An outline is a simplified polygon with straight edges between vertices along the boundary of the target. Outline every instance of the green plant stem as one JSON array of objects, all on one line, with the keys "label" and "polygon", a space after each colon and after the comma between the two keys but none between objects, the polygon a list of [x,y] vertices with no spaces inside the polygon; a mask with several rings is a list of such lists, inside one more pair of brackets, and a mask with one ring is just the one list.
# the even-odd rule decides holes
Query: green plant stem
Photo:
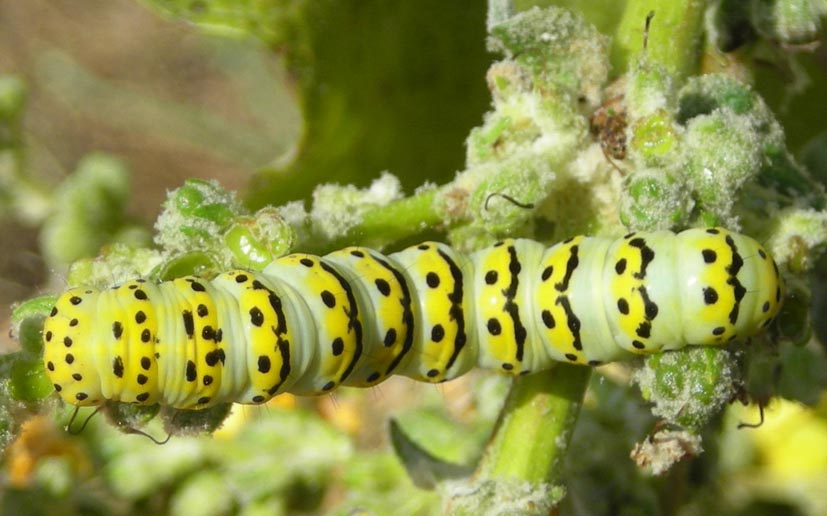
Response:
[{"label": "green plant stem", "polygon": [[438,227],[443,224],[444,216],[434,207],[434,200],[438,190],[433,188],[367,211],[363,216],[360,223],[350,228],[345,236],[332,242],[327,242],[321,247],[315,249],[310,241],[303,248],[316,252],[323,252],[356,243],[367,246],[382,247],[391,243],[409,238],[430,228]]},{"label": "green plant stem", "polygon": [[668,71],[679,79],[698,71],[704,13],[707,7],[706,0],[628,0],[614,39],[611,55],[612,64],[616,73],[622,73],[628,69],[630,60],[642,52],[644,44],[645,21],[648,13],[655,12],[650,25],[646,50],[648,59],[665,66]]},{"label": "green plant stem", "polygon": [[502,411],[495,432],[477,471],[477,481],[497,478],[507,478],[524,480],[536,484],[544,483],[555,484],[561,482],[562,464],[581,405],[592,368],[562,363],[549,371],[522,377],[515,380]]}]

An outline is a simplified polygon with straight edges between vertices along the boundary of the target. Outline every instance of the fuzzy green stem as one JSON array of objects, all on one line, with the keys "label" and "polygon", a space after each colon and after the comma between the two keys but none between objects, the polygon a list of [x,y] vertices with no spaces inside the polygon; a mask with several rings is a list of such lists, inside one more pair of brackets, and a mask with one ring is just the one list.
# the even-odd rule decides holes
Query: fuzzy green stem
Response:
[{"label": "fuzzy green stem", "polygon": [[443,223],[443,216],[434,208],[434,200],[438,190],[433,188],[418,193],[412,196],[369,210],[364,214],[360,223],[350,228],[345,236],[332,242],[328,242],[318,248],[314,248],[311,242],[304,248],[317,252],[322,252],[358,242],[359,244],[379,247],[414,236],[429,228],[437,227]]},{"label": "fuzzy green stem", "polygon": [[591,372],[591,368],[567,364],[559,364],[550,371],[527,376],[516,379],[504,406],[497,427],[477,472],[479,481],[495,478],[507,478],[523,480],[536,484],[560,484],[562,473],[562,464],[581,405]]},{"label": "fuzzy green stem", "polygon": [[698,71],[704,15],[708,3],[704,0],[628,0],[626,7],[614,39],[611,58],[615,72],[628,70],[630,60],[641,53],[644,47],[645,20],[650,12],[655,12],[648,32],[647,56],[651,61],[664,65],[669,72],[680,79]]}]

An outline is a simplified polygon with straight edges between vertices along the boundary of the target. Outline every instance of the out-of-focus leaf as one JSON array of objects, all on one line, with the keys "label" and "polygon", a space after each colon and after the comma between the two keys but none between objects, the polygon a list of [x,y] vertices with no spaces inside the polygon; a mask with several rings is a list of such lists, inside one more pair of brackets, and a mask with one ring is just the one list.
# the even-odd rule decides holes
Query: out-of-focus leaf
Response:
[{"label": "out-of-focus leaf", "polygon": [[391,420],[389,427],[392,443],[396,452],[406,469],[414,484],[423,489],[433,489],[441,480],[469,477],[473,471],[473,466],[465,466],[444,461],[433,455],[422,447],[408,436],[396,420]]},{"label": "out-of-focus leaf", "polygon": [[428,179],[446,181],[463,165],[463,141],[470,128],[479,122],[489,98],[483,79],[488,60],[485,50],[485,2],[443,2],[439,0],[388,2],[381,0],[280,0],[231,2],[227,0],[146,0],[150,5],[209,29],[221,28],[253,34],[284,54],[290,72],[298,79],[297,94],[305,125],[299,144],[286,163],[279,163],[260,171],[248,194],[253,207],[306,197],[318,183],[329,182],[365,184],[385,169],[400,177],[405,188],[412,189]]}]

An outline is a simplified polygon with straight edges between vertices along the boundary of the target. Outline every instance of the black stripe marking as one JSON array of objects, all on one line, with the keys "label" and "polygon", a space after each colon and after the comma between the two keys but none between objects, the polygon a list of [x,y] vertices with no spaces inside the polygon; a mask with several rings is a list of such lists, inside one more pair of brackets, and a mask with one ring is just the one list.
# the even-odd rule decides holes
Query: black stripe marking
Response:
[{"label": "black stripe marking", "polygon": [[287,333],[286,322],[286,318],[284,314],[281,299],[272,291],[269,291],[268,300],[275,313],[278,327],[273,329],[276,334]]},{"label": "black stripe marking", "polygon": [[279,380],[266,392],[271,396],[275,395],[291,373],[290,354],[290,341],[282,337],[288,332],[285,316],[281,300],[275,292],[262,285],[268,292],[268,300],[270,305],[274,312],[276,319],[276,326],[271,326],[271,330],[276,338],[276,342],[274,346],[274,351],[278,351],[282,359],[282,364],[279,373]]},{"label": "black stripe marking", "polygon": [[451,302],[449,313],[452,320],[456,321],[457,333],[454,343],[454,350],[450,358],[445,367],[446,372],[452,367],[466,343],[467,339],[467,335],[465,331],[465,324],[464,313],[462,304],[464,295],[463,288],[463,280],[462,271],[446,252],[438,248],[437,251],[439,255],[447,264],[453,280],[454,290],[447,296]]},{"label": "black stripe marking", "polygon": [[739,316],[740,308],[740,304],[745,295],[747,290],[740,282],[737,277],[732,277],[727,280],[727,284],[732,285],[735,301],[729,315],[729,320],[730,324],[735,325]]},{"label": "black stripe marking", "polygon": [[655,258],[655,253],[653,249],[648,246],[643,238],[635,238],[629,241],[629,245],[640,249],[641,259],[640,270],[632,275],[637,279],[642,280],[646,277],[646,270],[648,266]]},{"label": "black stripe marking", "polygon": [[282,358],[282,365],[279,372],[279,381],[272,387],[266,392],[271,396],[275,395],[289,375],[291,370],[290,361],[290,344],[289,340],[283,339],[279,336],[276,346]]},{"label": "black stripe marking", "polygon": [[342,382],[351,374],[360,358],[361,358],[363,343],[362,325],[359,319],[359,310],[352,287],[340,272],[324,260],[320,259],[319,264],[321,268],[335,278],[342,288],[346,295],[348,303],[348,307],[343,307],[344,312],[348,318],[348,333],[353,330],[356,340],[356,347],[354,351],[353,356],[342,376],[338,379],[338,383]]},{"label": "black stripe marking", "polygon": [[578,317],[574,314],[567,296],[559,296],[555,302],[556,304],[561,305],[566,313],[567,325],[573,336],[573,347],[578,351],[582,350],[582,345],[580,333],[581,322]]},{"label": "black stripe marking", "polygon": [[414,326],[414,315],[412,309],[412,300],[408,284],[403,274],[388,262],[372,253],[370,253],[371,257],[379,264],[387,270],[391,272],[399,285],[403,295],[398,299],[403,309],[402,322],[405,329],[405,338],[401,351],[391,362],[385,371],[385,375],[390,375],[398,366],[402,360],[411,349],[413,344]]},{"label": "black stripe marking", "polygon": [[521,270],[521,266],[516,249],[513,245],[509,245],[507,249],[509,256],[509,262],[510,282],[508,287],[502,291],[506,299],[503,310],[511,317],[514,329],[514,334],[516,346],[516,352],[515,356],[518,363],[523,361],[525,343],[527,336],[527,331],[521,321],[519,309],[519,305],[513,300],[516,298],[519,286],[519,274]]},{"label": "black stripe marking", "polygon": [[579,263],[579,245],[574,245],[569,249],[570,255],[566,265],[566,271],[563,280],[555,284],[555,289],[559,292],[564,292],[568,290],[570,281],[573,274]]},{"label": "black stripe marking", "polygon": [[737,276],[744,263],[743,259],[740,255],[737,247],[731,235],[726,235],[725,241],[732,253],[732,262],[725,269],[730,276],[727,280],[727,284],[733,286],[733,293],[735,301],[729,314],[729,320],[730,324],[735,325],[737,321],[740,311],[740,304],[746,293],[746,289],[741,283]]},{"label": "black stripe marking", "polygon": [[733,255],[732,262],[726,269],[729,274],[733,276],[736,276],[744,264],[743,258],[741,257],[735,244],[734,240],[730,234],[725,237],[726,244],[731,248]]}]

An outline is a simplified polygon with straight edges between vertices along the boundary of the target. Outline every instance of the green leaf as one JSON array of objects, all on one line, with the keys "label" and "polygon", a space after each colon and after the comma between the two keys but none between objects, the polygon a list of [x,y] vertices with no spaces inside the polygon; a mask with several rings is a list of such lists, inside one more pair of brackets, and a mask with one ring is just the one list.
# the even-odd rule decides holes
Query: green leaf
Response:
[{"label": "green leaf", "polygon": [[468,478],[475,467],[456,464],[439,459],[411,439],[396,420],[392,419],[389,425],[391,442],[397,455],[406,469],[411,479],[415,485],[423,489],[432,489],[439,483],[448,479]]}]

